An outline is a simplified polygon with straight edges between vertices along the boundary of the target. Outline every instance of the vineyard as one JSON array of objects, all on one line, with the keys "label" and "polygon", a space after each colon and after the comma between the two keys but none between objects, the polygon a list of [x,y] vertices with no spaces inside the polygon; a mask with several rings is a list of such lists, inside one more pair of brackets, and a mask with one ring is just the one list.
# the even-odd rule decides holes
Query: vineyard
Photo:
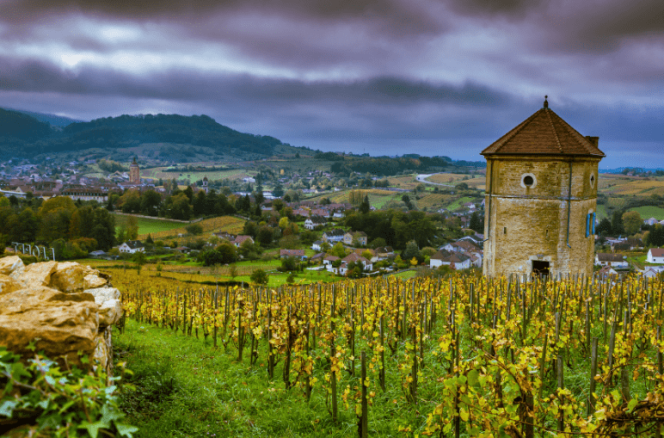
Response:
[{"label": "vineyard", "polygon": [[[147,281],[134,274],[114,274],[114,284],[121,289],[128,317],[182,338],[182,343],[197,338],[208,340],[210,349],[226,356],[288,392],[298,394],[301,403],[323,405],[331,425],[339,424],[339,418],[355,417],[355,431],[339,430],[336,436],[444,436],[448,437],[625,436],[659,436],[659,426],[664,419],[664,348],[660,347],[664,283],[635,277],[618,282],[584,278],[524,282],[457,275],[450,279],[416,277],[405,281],[394,277],[347,282],[266,288],[216,287],[201,288],[181,283]],[[392,405],[401,405],[409,420],[389,419],[384,412]]]}]

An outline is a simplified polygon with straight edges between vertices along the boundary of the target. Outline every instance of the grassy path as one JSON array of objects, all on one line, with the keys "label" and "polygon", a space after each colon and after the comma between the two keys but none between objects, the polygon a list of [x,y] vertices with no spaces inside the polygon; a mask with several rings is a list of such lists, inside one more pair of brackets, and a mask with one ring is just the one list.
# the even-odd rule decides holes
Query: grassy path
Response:
[{"label": "grassy path", "polygon": [[[357,419],[352,401],[346,409],[340,396],[339,401],[339,420],[337,424],[332,423],[326,404],[326,393],[319,385],[315,387],[308,405],[303,398],[303,392],[298,386],[285,391],[281,378],[282,364],[278,364],[274,380],[269,381],[265,367],[266,351],[261,349],[257,363],[251,367],[247,356],[240,364],[235,346],[213,350],[211,339],[198,339],[156,327],[128,320],[125,334],[114,332],[114,347],[117,361],[126,361],[128,367],[134,374],[129,380],[137,390],[123,394],[123,408],[129,415],[131,423],[141,429],[137,437],[346,437],[357,435]],[[372,407],[369,423],[369,436],[405,436],[398,432],[399,425],[424,424],[426,420],[424,413],[432,409],[426,402],[419,405],[405,405],[399,382],[389,382],[387,392],[379,396],[381,406]],[[341,394],[348,383],[354,387],[359,379],[345,374],[339,386]],[[435,394],[425,394],[433,399]]]}]

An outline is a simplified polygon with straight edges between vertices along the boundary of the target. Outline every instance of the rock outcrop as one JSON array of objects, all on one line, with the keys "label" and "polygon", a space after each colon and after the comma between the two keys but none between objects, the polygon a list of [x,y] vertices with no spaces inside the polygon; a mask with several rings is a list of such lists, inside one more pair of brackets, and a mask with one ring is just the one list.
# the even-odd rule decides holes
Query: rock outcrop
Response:
[{"label": "rock outcrop", "polygon": [[[25,266],[18,256],[0,258],[0,344],[5,345],[11,350],[27,358],[33,356],[35,352],[42,352],[52,359],[58,360],[61,366],[75,365],[80,367],[101,366],[110,373],[112,362],[111,327],[123,316],[119,290],[110,286],[108,277],[95,270],[77,263],[44,262]],[[95,360],[81,361],[82,355]]]}]

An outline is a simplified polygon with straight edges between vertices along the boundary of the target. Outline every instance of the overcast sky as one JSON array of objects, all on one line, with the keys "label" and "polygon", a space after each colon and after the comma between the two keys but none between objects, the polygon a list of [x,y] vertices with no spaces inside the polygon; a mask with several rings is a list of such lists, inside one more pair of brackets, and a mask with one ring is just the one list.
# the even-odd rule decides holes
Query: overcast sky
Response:
[{"label": "overcast sky", "polygon": [[0,0],[0,106],[64,115],[85,120],[123,114],[157,113],[208,114],[220,123],[244,132],[274,136],[285,142],[325,150],[380,154],[419,153],[480,161],[480,151],[541,107],[545,93],[549,95],[550,107],[582,134],[600,136],[600,147],[607,155],[600,167],[639,166],[664,167],[664,0],[238,0]]}]

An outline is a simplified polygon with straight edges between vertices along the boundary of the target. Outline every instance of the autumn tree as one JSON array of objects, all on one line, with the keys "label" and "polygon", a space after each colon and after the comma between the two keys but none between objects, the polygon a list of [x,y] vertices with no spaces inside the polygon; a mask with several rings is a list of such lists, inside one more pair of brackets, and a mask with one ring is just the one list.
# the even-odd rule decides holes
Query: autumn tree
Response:
[{"label": "autumn tree", "polygon": [[622,214],[622,221],[625,232],[628,235],[633,235],[637,233],[640,229],[643,222],[641,217],[639,213],[635,211],[629,211]]}]

